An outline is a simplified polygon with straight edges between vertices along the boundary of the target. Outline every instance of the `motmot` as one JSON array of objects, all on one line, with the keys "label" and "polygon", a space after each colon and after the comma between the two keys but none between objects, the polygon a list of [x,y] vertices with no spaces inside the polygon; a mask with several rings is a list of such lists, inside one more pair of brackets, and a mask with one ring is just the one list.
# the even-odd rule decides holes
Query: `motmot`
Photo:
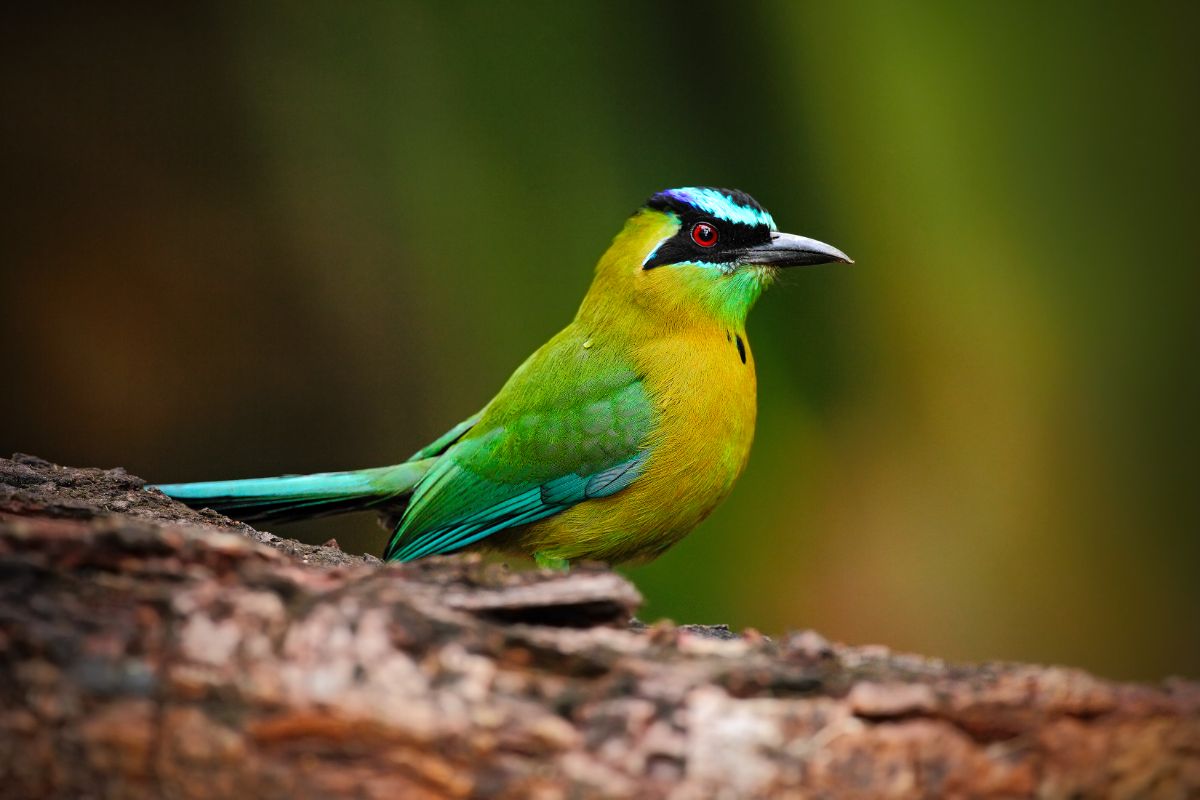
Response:
[{"label": "motmot", "polygon": [[484,550],[532,557],[541,566],[567,568],[578,559],[615,563],[656,558],[698,525],[729,493],[747,463],[756,421],[756,374],[745,326],[749,311],[782,269],[852,260],[835,247],[807,237],[779,232],[770,213],[742,190],[686,186],[655,193],[630,216],[596,266],[594,279],[572,322],[524,361],[483,409],[397,465],[359,470],[255,479],[159,485],[154,488],[193,507],[208,507],[246,521],[280,521],[372,508],[392,522],[384,560],[405,561],[468,550]]}]

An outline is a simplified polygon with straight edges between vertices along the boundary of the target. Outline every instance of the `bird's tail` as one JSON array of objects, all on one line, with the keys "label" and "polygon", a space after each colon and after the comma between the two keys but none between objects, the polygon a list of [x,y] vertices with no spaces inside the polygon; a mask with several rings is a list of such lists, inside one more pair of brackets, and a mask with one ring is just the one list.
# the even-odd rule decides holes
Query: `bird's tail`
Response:
[{"label": "bird's tail", "polygon": [[211,508],[236,519],[247,521],[286,521],[349,512],[402,503],[438,458],[428,458],[386,467],[350,471],[251,479],[157,485],[151,487],[194,508]]}]

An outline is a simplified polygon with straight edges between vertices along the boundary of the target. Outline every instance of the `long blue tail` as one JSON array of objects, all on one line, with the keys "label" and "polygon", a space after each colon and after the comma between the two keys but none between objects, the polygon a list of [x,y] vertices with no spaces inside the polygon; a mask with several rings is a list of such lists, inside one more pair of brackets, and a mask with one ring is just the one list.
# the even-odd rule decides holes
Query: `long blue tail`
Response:
[{"label": "long blue tail", "polygon": [[429,458],[391,466],[351,471],[252,479],[159,485],[151,487],[194,508],[211,508],[236,519],[247,521],[286,521],[368,509],[379,506],[401,505],[437,458]]}]

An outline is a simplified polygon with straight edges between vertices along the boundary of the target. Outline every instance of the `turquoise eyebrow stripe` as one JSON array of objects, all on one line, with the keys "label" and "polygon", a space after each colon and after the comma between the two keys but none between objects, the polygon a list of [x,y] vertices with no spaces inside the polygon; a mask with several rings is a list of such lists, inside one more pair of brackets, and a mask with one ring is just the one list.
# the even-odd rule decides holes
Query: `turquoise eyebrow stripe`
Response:
[{"label": "turquoise eyebrow stripe", "polygon": [[689,204],[698,209],[725,221],[752,226],[765,225],[775,231],[776,225],[770,214],[765,211],[740,205],[724,194],[709,188],[685,187],[669,190],[666,194]]}]

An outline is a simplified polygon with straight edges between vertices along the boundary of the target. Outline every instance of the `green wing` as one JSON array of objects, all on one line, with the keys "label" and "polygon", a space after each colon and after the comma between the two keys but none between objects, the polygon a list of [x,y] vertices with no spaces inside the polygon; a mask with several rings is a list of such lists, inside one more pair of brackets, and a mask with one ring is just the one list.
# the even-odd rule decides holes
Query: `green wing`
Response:
[{"label": "green wing", "polygon": [[456,551],[503,529],[547,518],[587,499],[610,496],[636,480],[649,453],[644,446],[653,424],[653,407],[638,376],[626,366],[601,355],[594,357],[568,329],[525,363],[462,438],[450,447],[417,487],[411,501],[384,555],[386,560],[408,560]]}]

